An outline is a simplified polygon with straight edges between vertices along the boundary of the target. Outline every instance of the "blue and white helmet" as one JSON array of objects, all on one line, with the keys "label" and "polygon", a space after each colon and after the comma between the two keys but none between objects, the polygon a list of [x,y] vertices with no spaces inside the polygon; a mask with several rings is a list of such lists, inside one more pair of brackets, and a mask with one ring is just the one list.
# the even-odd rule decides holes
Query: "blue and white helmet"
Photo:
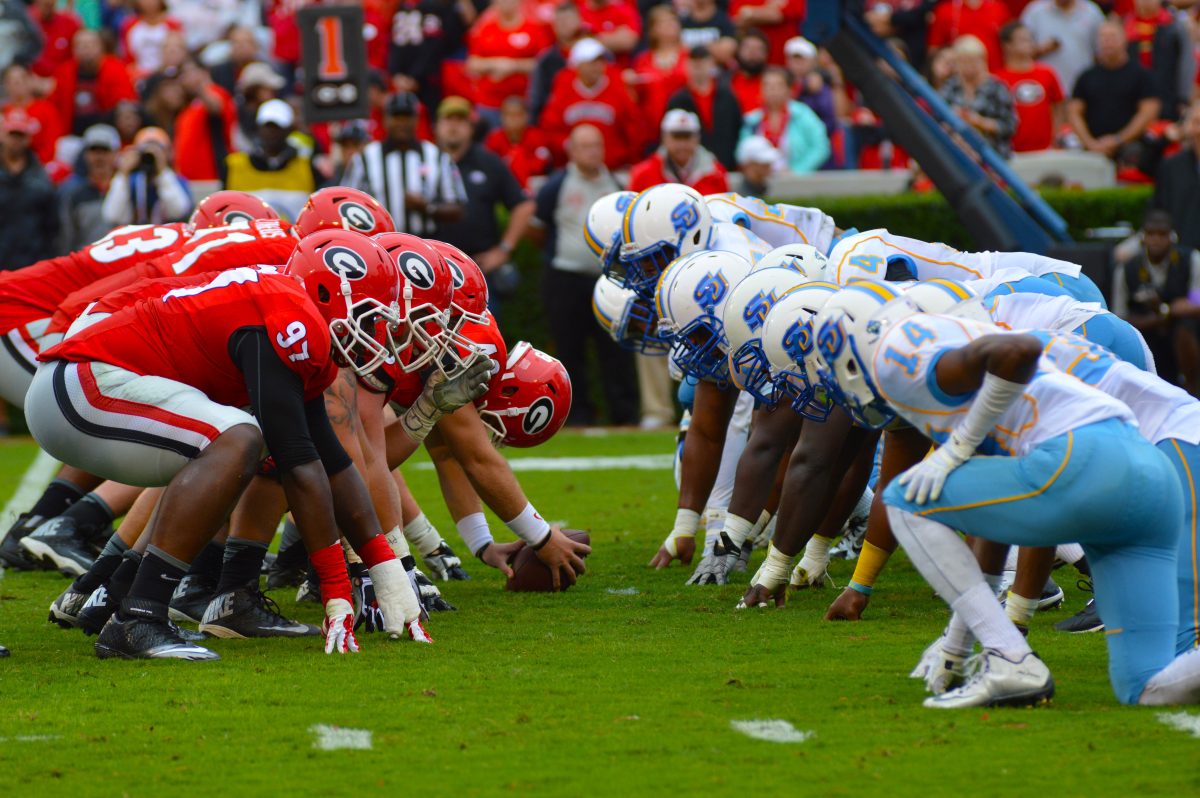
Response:
[{"label": "blue and white helmet", "polygon": [[670,183],[655,186],[638,194],[626,209],[623,219],[619,256],[608,267],[606,274],[620,284],[647,298],[652,298],[658,279],[670,263],[680,256],[704,249],[709,245],[712,220],[710,212],[701,195],[693,189],[682,184]]},{"label": "blue and white helmet", "polygon": [[990,324],[994,322],[977,292],[962,282],[943,278],[938,278],[912,283],[904,289],[904,297],[908,300],[922,313],[951,315],[983,322]]},{"label": "blue and white helmet", "polygon": [[619,253],[621,229],[625,212],[637,194],[631,191],[619,191],[604,196],[594,202],[589,210],[584,227],[585,242],[591,251],[604,263],[616,257]]},{"label": "blue and white helmet", "polygon": [[777,403],[771,371],[763,349],[761,335],[768,314],[776,303],[790,290],[804,283],[806,279],[803,275],[789,268],[777,267],[763,270],[754,265],[750,274],[734,287],[723,309],[722,322],[729,349],[729,369],[732,382],[740,389],[749,392],[758,402],[773,406]]},{"label": "blue and white helmet", "polygon": [[671,263],[660,279],[656,295],[656,310],[660,318],[659,331],[673,336],[672,359],[685,373],[723,385],[728,383],[728,343],[725,337],[722,316],[733,287],[746,278],[752,267],[747,259],[734,253],[719,251],[701,251],[679,258]]},{"label": "blue and white helmet", "polygon": [[791,269],[812,280],[824,280],[827,264],[827,259],[821,252],[811,245],[802,243],[791,243],[773,249],[760,259],[756,265],[756,270],[780,267]]},{"label": "blue and white helmet", "polygon": [[663,338],[657,332],[658,319],[651,302],[638,296],[632,291],[617,285],[606,277],[601,276],[594,287],[592,306],[594,314],[598,322],[618,345],[625,349],[650,355],[666,355],[670,347],[670,338]]},{"label": "blue and white helmet", "polygon": [[[896,287],[883,282],[858,280],[843,288],[828,300],[815,319],[816,345],[824,363],[819,369],[819,375],[831,398],[846,409],[857,423],[873,429],[883,428],[895,418],[895,413],[884,401],[875,386],[870,371],[870,366],[880,335],[880,327],[869,323],[884,305],[903,296]],[[910,309],[909,315],[918,311]]]},{"label": "blue and white helmet", "polygon": [[774,391],[781,401],[790,401],[793,410],[805,417],[818,421],[825,421],[832,409],[832,405],[821,385],[818,373],[823,364],[815,343],[814,320],[827,301],[840,290],[834,283],[810,280],[783,295],[767,315],[761,334],[762,345],[774,382]]}]

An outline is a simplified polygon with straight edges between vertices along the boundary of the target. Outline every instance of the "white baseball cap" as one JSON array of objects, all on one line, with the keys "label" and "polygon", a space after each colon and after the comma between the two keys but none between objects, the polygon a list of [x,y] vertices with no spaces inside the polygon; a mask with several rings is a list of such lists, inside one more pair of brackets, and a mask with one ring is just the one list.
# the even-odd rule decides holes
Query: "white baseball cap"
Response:
[{"label": "white baseball cap", "polygon": [[259,106],[256,116],[257,125],[274,124],[285,129],[291,128],[294,122],[294,112],[288,103],[279,99],[271,99]]},{"label": "white baseball cap", "polygon": [[680,133],[699,134],[701,130],[701,124],[697,115],[682,109],[672,109],[664,115],[661,125],[661,132],[666,133]]},{"label": "white baseball cap", "polygon": [[568,66],[575,66],[608,56],[608,50],[599,40],[592,38],[585,38],[578,41],[572,46],[568,58]]},{"label": "white baseball cap", "polygon": [[745,138],[737,147],[736,157],[739,164],[745,163],[764,164],[772,165],[776,163],[779,154],[775,147],[763,136],[756,135]]},{"label": "white baseball cap", "polygon": [[807,58],[814,58],[817,54],[817,48],[810,41],[800,35],[787,40],[784,46],[784,51],[786,56],[799,56]]}]

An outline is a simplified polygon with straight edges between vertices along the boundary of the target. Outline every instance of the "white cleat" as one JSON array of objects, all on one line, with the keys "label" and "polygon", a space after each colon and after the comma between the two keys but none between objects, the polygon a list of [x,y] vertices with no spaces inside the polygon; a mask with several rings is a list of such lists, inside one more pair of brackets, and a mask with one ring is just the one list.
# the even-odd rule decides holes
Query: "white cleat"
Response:
[{"label": "white cleat", "polygon": [[1048,703],[1054,694],[1054,681],[1046,665],[1031,651],[1015,663],[993,650],[984,650],[973,662],[973,666],[965,684],[955,689],[926,699],[923,703],[924,707],[946,709],[1000,706],[1034,706]]},{"label": "white cleat", "polygon": [[1200,648],[1193,648],[1177,657],[1149,680],[1137,702],[1142,705],[1191,705],[1200,704]]}]

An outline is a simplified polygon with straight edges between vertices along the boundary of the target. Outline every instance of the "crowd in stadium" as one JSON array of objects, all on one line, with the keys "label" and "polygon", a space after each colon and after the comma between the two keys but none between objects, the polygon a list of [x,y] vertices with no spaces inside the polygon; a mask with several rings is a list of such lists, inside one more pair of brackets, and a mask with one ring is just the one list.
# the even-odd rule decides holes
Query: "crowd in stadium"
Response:
[{"label": "crowd in stadium", "polygon": [[[578,296],[550,326],[573,376],[583,369],[584,334],[574,320],[586,307],[597,265],[578,242],[587,206],[618,186],[637,191],[662,182],[683,182],[705,193],[728,191],[767,196],[772,175],[844,169],[912,169],[915,188],[931,187],[824,50],[802,37],[805,0],[363,0],[370,112],[364,120],[310,125],[302,118],[300,34],[294,17],[301,0],[2,0],[0,200],[8,212],[0,228],[1,269],[12,269],[80,248],[118,225],[185,220],[198,199],[221,187],[253,191],[290,217],[317,187],[339,183],[364,189],[382,200],[402,230],[447,240],[477,259],[498,299],[518,279],[509,256],[523,238],[544,244],[548,292]],[[866,24],[923,75],[960,117],[1004,155],[1051,149],[1083,149],[1113,160],[1123,182],[1149,182],[1164,172],[1154,204],[1171,214],[1157,223],[1181,231],[1185,247],[1198,244],[1200,212],[1187,178],[1161,164],[1198,134],[1186,120],[1197,77],[1200,4],[1157,0],[880,0],[863,5]],[[609,421],[669,423],[675,412],[664,388],[653,391],[642,373],[640,412],[631,362],[610,351],[606,371],[629,375],[610,386]],[[1180,283],[1188,292],[1200,279],[1199,267]],[[586,406],[576,410],[576,424],[594,420]],[[500,205],[509,211],[504,226],[495,220]]]}]

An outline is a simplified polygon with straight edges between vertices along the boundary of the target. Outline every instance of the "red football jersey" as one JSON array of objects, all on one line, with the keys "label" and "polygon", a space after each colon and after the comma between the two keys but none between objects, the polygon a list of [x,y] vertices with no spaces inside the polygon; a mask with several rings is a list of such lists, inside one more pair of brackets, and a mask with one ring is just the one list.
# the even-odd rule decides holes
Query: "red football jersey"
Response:
[{"label": "red football jersey", "polygon": [[1009,87],[1018,121],[1018,125],[1011,142],[1013,150],[1017,152],[1038,151],[1050,149],[1054,141],[1053,106],[1065,99],[1055,71],[1041,63],[1035,63],[1030,69],[1020,72],[1003,69],[993,74]]},{"label": "red football jersey", "polygon": [[[467,40],[468,54],[475,57],[488,58],[534,59],[555,41],[549,27],[533,18],[525,18],[514,28],[505,28],[494,15],[485,14],[472,29]],[[489,108],[498,108],[508,96],[524,96],[528,88],[529,78],[527,74],[514,73],[499,79],[486,75],[479,76],[475,82],[475,98],[480,105]]]},{"label": "red football jersey", "polygon": [[[404,373],[394,361],[390,361],[360,380],[365,387],[374,392],[387,394],[387,401],[406,408],[411,406],[419,396],[424,386],[424,379],[420,372]],[[501,333],[493,316],[488,312],[483,323],[465,323],[459,333],[492,359],[498,365],[492,380],[499,379],[507,363],[507,349]],[[468,353],[465,346],[457,346],[460,356],[466,357]]]},{"label": "red football jersey", "polygon": [[6,332],[35,320],[50,317],[65,298],[73,292],[107,276],[133,267],[159,255],[180,250],[188,241],[183,223],[164,225],[127,226],[116,229],[100,240],[71,254],[38,262],[27,267],[0,275],[0,332]]},{"label": "red football jersey", "polygon": [[170,290],[159,298],[139,300],[40,354],[40,361],[60,359],[76,362],[98,361],[124,368],[137,374],[159,376],[195,387],[217,403],[238,407],[249,404],[244,375],[230,357],[229,345],[234,333],[247,328],[263,328],[281,360],[302,378],[306,401],[318,397],[336,379],[337,367],[332,359],[330,334],[326,323],[299,283],[290,277],[240,267],[219,273],[215,278]]},{"label": "red football jersey", "polygon": [[231,226],[198,230],[182,248],[169,254],[142,263],[83,286],[61,299],[54,311],[47,332],[64,332],[87,306],[105,296],[142,280],[221,271],[243,266],[286,264],[297,242],[286,223],[276,219],[259,219],[246,226]]}]

